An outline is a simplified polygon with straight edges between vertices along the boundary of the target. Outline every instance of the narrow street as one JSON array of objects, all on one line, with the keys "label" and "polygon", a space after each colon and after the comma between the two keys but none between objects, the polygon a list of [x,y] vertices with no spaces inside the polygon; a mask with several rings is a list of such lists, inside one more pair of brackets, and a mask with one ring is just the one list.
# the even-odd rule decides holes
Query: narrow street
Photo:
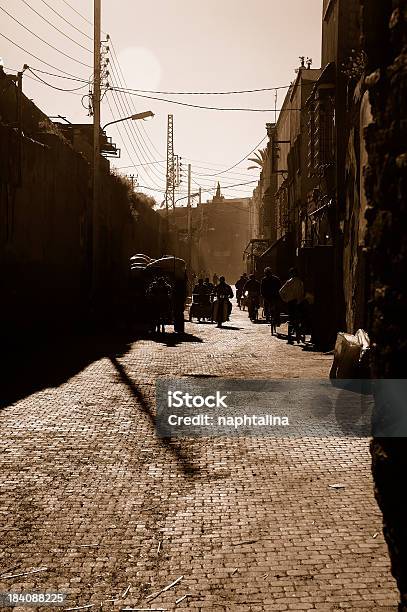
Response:
[{"label": "narrow street", "polygon": [[[117,610],[122,608],[267,611],[278,610],[395,610],[397,594],[382,533],[382,519],[374,498],[368,439],[217,438],[169,441],[156,438],[154,431],[154,396],[157,376],[180,376],[246,378],[327,378],[332,356],[303,350],[270,336],[269,326],[250,324],[246,314],[235,307],[227,329],[220,330],[209,324],[188,324],[185,342],[175,341],[171,332],[162,340],[118,341],[114,339],[57,343],[34,364],[24,360],[25,347],[20,348],[22,363],[18,391],[10,387],[1,415],[5,435],[1,443],[1,476],[2,528],[0,558],[0,575],[12,575],[48,568],[43,571],[19,578],[0,578],[0,591],[55,591],[69,593],[65,608],[94,604],[92,609]],[[149,597],[183,576],[182,580],[155,598]],[[328,487],[341,482],[345,488]]]}]

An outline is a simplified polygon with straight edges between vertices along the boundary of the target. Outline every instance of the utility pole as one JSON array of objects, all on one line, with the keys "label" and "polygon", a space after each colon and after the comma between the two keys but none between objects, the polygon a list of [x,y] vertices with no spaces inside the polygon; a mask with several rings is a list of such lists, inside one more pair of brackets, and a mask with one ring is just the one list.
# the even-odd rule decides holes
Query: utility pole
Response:
[{"label": "utility pole", "polygon": [[99,258],[99,235],[100,213],[99,207],[100,173],[100,109],[101,87],[101,0],[94,0],[94,67],[93,90],[93,192],[92,223],[92,284],[93,294],[97,291],[99,284],[99,269],[100,265]]},{"label": "utility pole", "polygon": [[187,220],[188,254],[188,269],[191,269],[192,257],[192,242],[191,219],[191,164],[188,164],[188,189]]},{"label": "utility pole", "polygon": [[169,115],[168,114],[167,136],[167,163],[166,186],[165,202],[166,204],[166,215],[168,221],[169,209],[170,207],[175,208],[175,186],[176,182],[175,163],[174,152],[173,129],[173,114]]},{"label": "utility pole", "polygon": [[165,198],[166,216],[166,220],[165,229],[166,235],[164,247],[164,253],[167,251],[170,243],[170,234],[169,211],[170,205],[174,210],[175,206],[175,183],[176,179],[175,175],[174,158],[173,127],[173,115],[168,115],[167,132],[167,161],[166,184]]},{"label": "utility pole", "polygon": [[132,173],[129,177],[131,183],[132,189],[133,192],[135,186],[136,180],[138,180],[138,175],[137,177],[133,174]]},{"label": "utility pole", "polygon": [[17,92],[18,96],[17,109],[18,140],[18,186],[21,187],[22,185],[22,148],[23,130],[22,125],[23,115],[22,111],[23,101],[22,80],[23,76],[23,72],[19,71],[17,75]]}]

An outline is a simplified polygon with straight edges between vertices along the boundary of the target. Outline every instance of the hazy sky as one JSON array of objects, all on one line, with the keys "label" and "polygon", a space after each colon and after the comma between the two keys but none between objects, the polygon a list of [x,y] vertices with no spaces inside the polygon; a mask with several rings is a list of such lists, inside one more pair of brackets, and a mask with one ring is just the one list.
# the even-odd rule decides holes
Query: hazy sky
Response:
[{"label": "hazy sky", "polygon": [[[146,90],[171,91],[223,91],[283,86],[294,80],[300,54],[311,57],[315,68],[320,66],[322,0],[158,0],[147,2],[132,0],[102,0],[102,18],[104,31],[109,33],[128,87]],[[122,150],[121,158],[113,163],[119,167],[164,161],[166,154],[166,129],[168,112],[174,115],[175,152],[182,157],[185,170],[190,161],[194,174],[193,190],[199,185],[211,190],[219,178],[223,187],[256,179],[260,172],[246,170],[250,163],[245,161],[231,171],[218,176],[199,176],[199,174],[215,174],[245,157],[265,135],[265,123],[274,120],[274,112],[226,112],[195,109],[108,91],[102,104],[102,124],[112,120],[109,102],[115,119],[138,111],[151,109],[157,115],[146,122],[127,122],[108,129],[108,133]],[[93,70],[81,63],[91,65],[92,27],[83,17],[92,22],[93,0],[0,0],[0,6],[43,39],[73,59],[67,57],[38,39],[0,10],[0,32],[51,65],[87,80]],[[72,122],[90,122],[81,103],[87,88],[72,93],[60,92],[25,77],[23,90],[48,115],[63,114]],[[251,94],[207,96],[156,95],[195,104],[220,107],[275,108],[275,91]],[[24,62],[37,69],[57,73],[55,69],[30,56],[0,36],[0,54],[7,68],[20,69]],[[159,163],[126,169],[122,172],[138,174],[141,185],[163,191],[165,182],[165,163]],[[43,80],[65,89],[77,88],[82,83],[42,74]],[[247,185],[223,191],[227,196],[250,195],[254,185]],[[117,67],[112,67],[110,84],[118,84]],[[281,105],[286,90],[280,90],[276,107]],[[151,191],[159,202],[164,197],[160,191]],[[179,194],[185,194],[186,179]]]}]

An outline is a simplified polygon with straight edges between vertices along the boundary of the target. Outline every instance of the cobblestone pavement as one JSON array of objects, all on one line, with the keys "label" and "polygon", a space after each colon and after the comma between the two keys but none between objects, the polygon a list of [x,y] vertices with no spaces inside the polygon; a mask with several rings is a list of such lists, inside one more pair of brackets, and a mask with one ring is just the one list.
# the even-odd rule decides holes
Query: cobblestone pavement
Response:
[{"label": "cobblestone pavement", "polygon": [[[229,329],[219,330],[208,324],[187,324],[188,338],[182,344],[169,335],[165,341],[140,340],[128,343],[115,339],[60,342],[37,357],[36,368],[23,360],[26,347],[22,347],[18,386],[8,388],[0,415],[3,433],[1,441],[1,513],[0,590],[51,590],[69,593],[68,608],[94,605],[90,609],[119,610],[123,607],[152,609],[268,611],[301,610],[396,610],[397,597],[381,529],[381,517],[374,501],[367,439],[327,439],[247,438],[167,441],[155,438],[153,418],[155,378],[164,375],[208,375],[238,378],[327,377],[331,357],[302,350],[270,336],[268,326],[249,324],[246,314],[235,310]],[[181,581],[155,598],[149,597],[182,576]],[[42,568],[48,569],[22,577],[3,578]],[[341,482],[346,487],[339,490],[329,488],[329,484]]]}]

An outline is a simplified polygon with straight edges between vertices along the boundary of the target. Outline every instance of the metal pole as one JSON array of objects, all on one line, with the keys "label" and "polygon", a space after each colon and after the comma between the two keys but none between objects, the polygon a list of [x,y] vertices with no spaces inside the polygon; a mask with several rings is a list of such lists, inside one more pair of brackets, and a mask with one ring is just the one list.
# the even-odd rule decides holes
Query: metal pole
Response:
[{"label": "metal pole", "polygon": [[188,164],[188,193],[187,216],[187,225],[188,247],[188,268],[191,268],[192,250],[192,246],[191,223],[191,164]]},{"label": "metal pole", "polygon": [[198,227],[198,214],[197,217],[197,226],[198,228],[199,226],[198,233],[197,262],[197,267],[199,268],[201,267],[202,257],[201,253],[202,247],[201,240],[202,242],[203,222],[203,217],[202,194],[202,189],[203,188],[199,187],[199,198],[200,216],[200,220],[199,225]]},{"label": "metal pole", "polygon": [[18,98],[17,107],[17,113],[18,135],[18,177],[17,182],[19,187],[23,186],[22,185],[22,146],[23,130],[22,125],[23,111],[22,113],[23,99],[22,84],[23,72],[18,72],[17,77],[17,94]]},{"label": "metal pole", "polygon": [[93,90],[93,199],[92,222],[92,254],[93,258],[92,265],[92,279],[93,293],[97,290],[99,283],[99,231],[100,217],[99,203],[100,175],[100,118],[101,76],[101,0],[94,0],[94,67]]}]

